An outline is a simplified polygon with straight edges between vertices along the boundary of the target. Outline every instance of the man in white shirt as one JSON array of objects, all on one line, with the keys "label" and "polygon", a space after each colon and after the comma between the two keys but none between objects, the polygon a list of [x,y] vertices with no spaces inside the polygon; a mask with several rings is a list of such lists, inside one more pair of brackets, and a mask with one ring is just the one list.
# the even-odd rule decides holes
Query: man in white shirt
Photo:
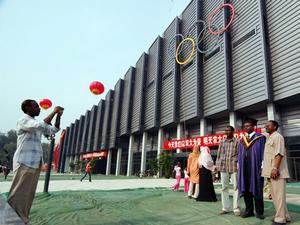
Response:
[{"label": "man in white shirt", "polygon": [[[43,154],[41,142],[41,136],[44,135],[49,136],[59,131],[60,123],[60,119],[63,112],[63,108],[59,106],[55,107],[53,112],[41,122],[36,120],[35,117],[40,115],[40,108],[36,101],[32,100],[25,100],[21,107],[24,114],[21,119],[17,123],[17,149],[14,155],[13,162],[13,167],[14,175],[8,198],[8,202],[11,206],[21,218],[25,224],[29,224],[29,213],[34,197],[43,161],[42,156]],[[56,116],[55,126],[51,126],[51,121]]]}]

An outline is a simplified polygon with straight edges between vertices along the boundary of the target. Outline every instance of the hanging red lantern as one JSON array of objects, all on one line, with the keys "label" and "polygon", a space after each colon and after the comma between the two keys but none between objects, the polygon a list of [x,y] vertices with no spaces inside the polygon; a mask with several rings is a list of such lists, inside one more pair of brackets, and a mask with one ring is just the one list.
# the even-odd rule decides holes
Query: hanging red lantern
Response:
[{"label": "hanging red lantern", "polygon": [[49,109],[50,107],[51,109],[52,103],[49,99],[42,99],[39,103],[41,108],[43,108],[45,110]]},{"label": "hanging red lantern", "polygon": [[104,86],[101,82],[95,81],[91,83],[89,87],[91,92],[96,95],[99,95],[103,93],[104,91]]}]

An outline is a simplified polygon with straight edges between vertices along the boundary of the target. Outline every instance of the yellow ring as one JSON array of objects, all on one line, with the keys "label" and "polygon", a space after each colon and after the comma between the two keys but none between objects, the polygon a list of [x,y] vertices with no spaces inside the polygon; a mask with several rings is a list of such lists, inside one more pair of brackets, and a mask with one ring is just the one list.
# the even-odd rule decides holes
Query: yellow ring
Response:
[{"label": "yellow ring", "polygon": [[[185,39],[181,41],[176,50],[176,62],[181,65],[183,65],[189,62],[193,57],[195,53],[195,43],[194,39],[190,38],[185,38]],[[185,41],[190,41],[192,44],[192,51],[188,59],[184,61],[183,62],[179,61],[178,57],[178,53],[181,46]]]}]

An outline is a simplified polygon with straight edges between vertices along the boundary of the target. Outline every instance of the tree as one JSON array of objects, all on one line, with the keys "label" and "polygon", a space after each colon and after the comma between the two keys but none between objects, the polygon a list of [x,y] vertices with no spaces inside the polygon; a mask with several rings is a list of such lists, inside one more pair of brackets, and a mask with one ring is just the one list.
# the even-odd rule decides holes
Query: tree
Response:
[{"label": "tree", "polygon": [[15,150],[16,152],[17,139],[17,135],[15,130],[11,130],[7,132],[7,134],[0,133],[0,164],[2,164],[10,168],[12,168],[12,161]]},{"label": "tree", "polygon": [[8,142],[12,143],[16,143],[17,141],[17,134],[15,130],[11,130],[7,132],[7,136]]},{"label": "tree", "polygon": [[173,158],[172,154],[168,153],[160,153],[156,158],[149,161],[148,161],[150,169],[153,173],[153,174],[157,174],[158,171],[161,171],[166,178],[170,178],[172,173]]}]

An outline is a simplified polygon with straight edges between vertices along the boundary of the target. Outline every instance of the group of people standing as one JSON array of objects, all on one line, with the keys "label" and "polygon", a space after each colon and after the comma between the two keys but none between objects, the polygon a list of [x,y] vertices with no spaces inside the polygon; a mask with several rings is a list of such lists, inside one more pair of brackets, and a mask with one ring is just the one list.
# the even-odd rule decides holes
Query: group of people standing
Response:
[{"label": "group of people standing", "polygon": [[[197,201],[204,201],[213,202],[217,201],[217,200],[214,188],[213,183],[212,173],[214,169],[214,163],[210,153],[210,149],[208,147],[204,147],[194,146],[193,148],[193,152],[189,155],[187,168],[184,171],[185,176],[184,181],[184,191],[190,199],[194,199]],[[174,172],[176,173],[176,184],[171,188],[174,190],[178,190],[179,188],[181,177],[181,166],[179,162],[174,168]]]},{"label": "group of people standing", "polygon": [[[208,147],[204,147],[194,146],[188,158],[187,167],[185,171],[185,192],[188,191],[188,197],[200,201],[212,202],[217,200],[213,184],[212,174],[220,171],[221,177],[222,189],[221,193],[222,209],[219,214],[222,215],[226,214],[233,210],[234,215],[244,218],[255,216],[259,219],[264,219],[264,209],[263,190],[265,179],[268,183],[276,212],[275,216],[272,222],[273,225],[281,225],[291,221],[286,202],[286,180],[289,176],[287,161],[287,155],[283,136],[278,131],[279,125],[277,121],[271,120],[266,123],[265,127],[267,132],[265,135],[255,132],[257,120],[250,118],[246,118],[243,124],[245,133],[241,139],[234,137],[234,127],[228,125],[225,130],[226,138],[220,142],[215,165],[213,161]],[[180,181],[179,177],[180,163],[175,168],[177,176],[177,183],[173,187],[174,190],[178,190]],[[233,188],[233,207],[230,206],[229,189],[229,181],[231,181]],[[240,198],[244,197],[245,209],[241,214],[240,205]],[[189,186],[187,187],[189,181]]]}]

